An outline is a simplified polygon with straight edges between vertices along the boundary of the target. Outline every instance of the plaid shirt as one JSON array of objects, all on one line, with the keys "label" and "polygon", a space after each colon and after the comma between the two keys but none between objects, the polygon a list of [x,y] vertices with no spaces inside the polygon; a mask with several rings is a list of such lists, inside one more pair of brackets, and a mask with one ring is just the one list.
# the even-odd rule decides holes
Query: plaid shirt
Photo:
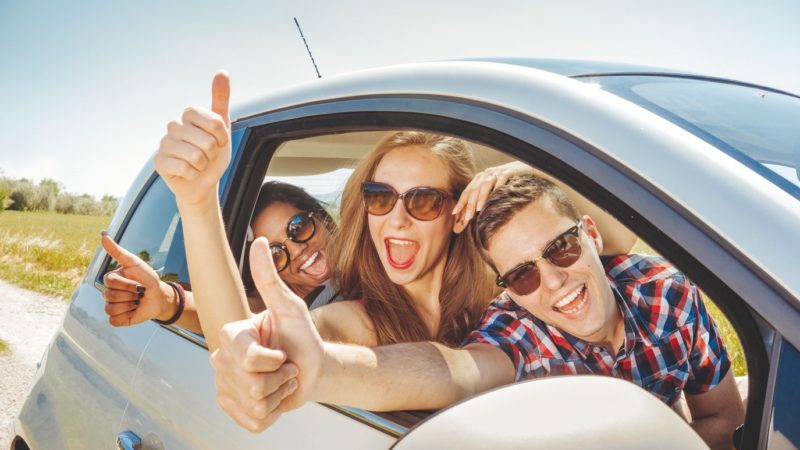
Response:
[{"label": "plaid shirt", "polygon": [[622,378],[636,383],[669,404],[675,403],[682,389],[689,394],[699,394],[714,388],[728,372],[731,363],[718,329],[708,314],[698,290],[685,276],[661,258],[637,255],[621,255],[604,260],[606,273],[624,320],[625,336],[624,344],[614,356],[604,348],[582,341],[543,322],[514,302],[506,292],[501,293],[487,308],[477,329],[470,333],[463,344],[486,343],[499,348],[510,357],[516,368],[516,380],[554,375],[577,374],[600,374]]}]

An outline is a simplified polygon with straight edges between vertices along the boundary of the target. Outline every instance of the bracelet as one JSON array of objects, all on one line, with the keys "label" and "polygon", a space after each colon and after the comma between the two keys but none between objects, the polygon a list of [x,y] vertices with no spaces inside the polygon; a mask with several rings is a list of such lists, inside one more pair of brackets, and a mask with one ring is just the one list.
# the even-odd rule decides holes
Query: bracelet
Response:
[{"label": "bracelet", "polygon": [[179,319],[182,314],[184,310],[185,304],[185,292],[183,288],[179,283],[173,282],[165,282],[171,286],[175,293],[178,304],[177,308],[174,315],[167,320],[163,321],[162,320],[154,319],[152,320],[162,325],[170,325],[175,323]]}]

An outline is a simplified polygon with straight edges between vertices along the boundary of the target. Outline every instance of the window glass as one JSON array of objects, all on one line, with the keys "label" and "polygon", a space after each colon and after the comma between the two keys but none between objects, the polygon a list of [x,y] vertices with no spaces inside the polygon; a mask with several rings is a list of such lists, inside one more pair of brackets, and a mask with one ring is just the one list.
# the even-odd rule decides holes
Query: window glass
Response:
[{"label": "window glass", "polygon": [[[168,188],[162,179],[158,178],[151,186],[138,205],[119,242],[121,246],[138,256],[154,269],[160,275],[162,279],[176,281],[188,281],[183,244],[181,223],[173,193]],[[108,270],[112,270],[117,266],[113,259]]]}]

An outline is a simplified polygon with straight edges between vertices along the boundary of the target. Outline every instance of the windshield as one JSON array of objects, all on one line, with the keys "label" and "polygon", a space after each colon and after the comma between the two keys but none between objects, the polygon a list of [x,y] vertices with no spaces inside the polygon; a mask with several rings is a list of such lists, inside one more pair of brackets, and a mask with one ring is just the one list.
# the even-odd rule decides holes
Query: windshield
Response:
[{"label": "windshield", "polygon": [[796,197],[800,199],[800,98],[771,90],[713,80],[672,76],[622,75],[616,76],[595,76],[578,78],[582,81],[598,85],[602,88],[641,106],[671,121],[734,157]]}]

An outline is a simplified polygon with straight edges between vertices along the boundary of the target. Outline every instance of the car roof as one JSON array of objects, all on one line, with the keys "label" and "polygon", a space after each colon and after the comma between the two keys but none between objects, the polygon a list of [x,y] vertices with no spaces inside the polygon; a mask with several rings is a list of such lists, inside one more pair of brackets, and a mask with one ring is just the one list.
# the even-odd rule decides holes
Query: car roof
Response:
[{"label": "car roof", "polygon": [[[567,77],[521,65],[480,61],[447,61],[396,66],[367,70],[313,81],[274,93],[235,108],[232,116],[242,118],[233,128],[259,125],[259,116],[269,112],[272,120],[301,104],[316,107],[331,101],[403,96],[422,98],[450,99],[473,104],[488,104],[560,129],[605,152],[607,157],[634,173],[640,174],[653,186],[657,186],[710,226],[721,236],[735,243],[746,256],[788,290],[795,299],[800,298],[800,280],[796,275],[792,253],[800,253],[800,237],[796,232],[796,224],[800,222],[800,209],[795,198],[767,180],[756,176],[744,165],[676,125],[613,94]],[[756,235],[742,217],[759,217],[760,232]],[[737,208],[719,208],[724,198],[738,198]],[[703,180],[704,184],[700,190],[685,180]]]}]

